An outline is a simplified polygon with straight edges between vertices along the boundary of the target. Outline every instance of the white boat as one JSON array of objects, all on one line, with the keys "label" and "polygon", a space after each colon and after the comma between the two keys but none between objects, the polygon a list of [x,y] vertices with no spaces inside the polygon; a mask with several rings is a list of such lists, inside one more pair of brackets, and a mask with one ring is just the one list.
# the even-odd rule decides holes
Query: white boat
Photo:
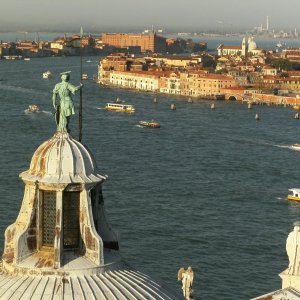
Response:
[{"label": "white boat", "polygon": [[131,112],[135,112],[135,110],[134,106],[130,105],[121,104],[111,103],[107,103],[105,109],[108,110],[116,111]]},{"label": "white boat", "polygon": [[293,144],[291,147],[294,151],[295,150],[300,151],[300,144],[298,143]]},{"label": "white boat", "polygon": [[25,57],[24,60],[26,61],[30,61],[30,58],[29,57]]},{"label": "white boat", "polygon": [[145,127],[156,128],[160,128],[160,123],[156,121],[152,120],[153,121],[139,121],[139,125]]},{"label": "white boat", "polygon": [[288,200],[299,201],[300,201],[300,189],[298,188],[293,188],[288,190],[292,192],[292,193],[287,196]]},{"label": "white boat", "polygon": [[53,76],[52,75],[52,74],[49,70],[43,73],[43,79],[48,79]]},{"label": "white boat", "polygon": [[29,105],[28,110],[27,108],[26,112],[34,113],[39,112],[39,109],[37,105]]},{"label": "white boat", "polygon": [[88,79],[88,75],[86,74],[82,74],[82,80],[87,80]]}]

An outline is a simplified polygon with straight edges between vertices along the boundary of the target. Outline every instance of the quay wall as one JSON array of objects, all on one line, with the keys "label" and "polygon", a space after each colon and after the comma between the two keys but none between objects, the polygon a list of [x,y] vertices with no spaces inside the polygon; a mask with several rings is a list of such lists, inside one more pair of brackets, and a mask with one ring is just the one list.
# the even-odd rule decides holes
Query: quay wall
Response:
[{"label": "quay wall", "polygon": [[296,105],[300,105],[300,98],[294,97],[283,96],[268,94],[256,94],[252,96],[252,100],[251,101],[264,104],[286,105],[292,105],[290,106]]}]

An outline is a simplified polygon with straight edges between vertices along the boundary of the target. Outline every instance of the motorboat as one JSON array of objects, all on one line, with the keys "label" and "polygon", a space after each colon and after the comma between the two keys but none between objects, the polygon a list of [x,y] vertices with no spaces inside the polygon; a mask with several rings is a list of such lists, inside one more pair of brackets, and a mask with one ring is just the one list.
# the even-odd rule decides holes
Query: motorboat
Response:
[{"label": "motorboat", "polygon": [[43,73],[43,79],[48,79],[52,77],[52,74],[49,70]]},{"label": "motorboat", "polygon": [[294,105],[293,108],[295,110],[300,110],[300,105]]},{"label": "motorboat", "polygon": [[39,111],[39,109],[37,105],[29,105],[28,109],[27,110],[28,112],[35,113]]},{"label": "motorboat", "polygon": [[292,149],[300,151],[300,143],[296,143],[291,146]]},{"label": "motorboat", "polygon": [[287,196],[288,200],[299,201],[300,201],[300,189],[296,188],[293,188],[288,190],[292,192],[292,193]]},{"label": "motorboat", "polygon": [[87,80],[88,79],[88,75],[86,74],[82,74],[82,80]]},{"label": "motorboat", "polygon": [[156,121],[152,120],[150,121],[139,121],[139,125],[140,125],[144,127],[156,128],[160,128],[160,123]]},{"label": "motorboat", "polygon": [[122,104],[112,103],[107,103],[105,107],[106,110],[118,111],[129,112],[135,112],[135,109],[133,105]]}]

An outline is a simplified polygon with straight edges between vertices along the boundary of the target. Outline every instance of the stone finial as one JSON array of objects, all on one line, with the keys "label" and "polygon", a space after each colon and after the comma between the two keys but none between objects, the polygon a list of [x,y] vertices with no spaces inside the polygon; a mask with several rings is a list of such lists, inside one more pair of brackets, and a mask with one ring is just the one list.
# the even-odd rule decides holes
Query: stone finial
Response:
[{"label": "stone finial", "polygon": [[192,294],[193,290],[192,289],[193,280],[194,276],[194,273],[190,265],[185,271],[184,267],[181,267],[178,272],[178,281],[182,281],[182,285],[183,295],[187,300],[193,299]]},{"label": "stone finial", "polygon": [[286,250],[288,255],[289,261],[289,266],[287,272],[287,274],[296,275],[300,275],[300,248],[299,250],[300,244],[300,222],[295,222],[293,231],[289,234],[287,239],[286,246]]}]

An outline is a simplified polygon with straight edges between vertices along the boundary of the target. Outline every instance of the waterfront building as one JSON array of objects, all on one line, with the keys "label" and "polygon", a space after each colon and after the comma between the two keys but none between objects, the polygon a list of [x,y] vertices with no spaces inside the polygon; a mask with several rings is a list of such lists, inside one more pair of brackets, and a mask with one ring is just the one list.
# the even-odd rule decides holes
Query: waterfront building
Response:
[{"label": "waterfront building", "polygon": [[196,73],[192,73],[190,74],[189,75],[189,95],[197,97],[200,96],[211,96],[220,95],[223,88],[227,88],[236,87],[237,85],[236,81],[232,78],[233,77],[223,75],[215,74],[210,74],[204,75]]},{"label": "waterfront building", "polygon": [[144,63],[141,61],[130,56],[125,55],[125,54],[118,53],[114,53],[99,61],[98,70],[98,82],[99,82],[103,84],[109,84],[110,80],[110,73],[113,71],[119,72],[134,71],[142,71],[143,69]]},{"label": "waterfront building", "polygon": [[109,80],[110,84],[125,88],[129,88],[141,90],[146,91],[151,91],[153,92],[158,91],[159,87],[159,78],[160,78],[159,74],[160,73],[147,71],[143,72],[144,71],[136,72],[129,72],[111,71],[110,74],[110,78]]},{"label": "waterfront building", "polygon": [[119,253],[119,241],[118,234],[107,221],[102,190],[102,185],[108,177],[101,175],[92,154],[86,146],[76,140],[62,128],[57,131],[54,136],[42,143],[37,149],[32,157],[29,169],[19,174],[25,186],[23,201],[16,221],[6,229],[4,251],[0,267],[0,299],[25,300],[48,299],[59,300],[96,299],[118,300],[137,299],[156,299],[167,300],[183,299],[177,293],[171,290],[162,283],[137,270],[130,267],[122,258]]},{"label": "waterfront building", "polygon": [[182,95],[198,97],[199,96],[211,96],[220,95],[222,88],[228,88],[237,86],[237,82],[232,76],[215,74],[209,74],[207,70],[202,70],[199,64],[199,57],[179,57],[175,58],[169,57],[153,57],[135,58],[126,56],[122,54],[114,54],[100,61],[98,71],[98,82],[104,84],[109,84],[125,88],[129,88],[147,91],[158,91],[162,93]]},{"label": "waterfront building", "polygon": [[181,93],[181,75],[175,72],[171,72],[173,73],[165,74],[165,75],[160,77],[160,79],[159,84],[160,82],[159,90],[161,93],[174,94],[180,95]]},{"label": "waterfront building", "polygon": [[148,34],[133,34],[111,33],[102,33],[102,43],[120,48],[131,46],[138,46],[141,48],[141,52],[166,53],[166,38],[159,36],[156,33],[152,32]]}]

